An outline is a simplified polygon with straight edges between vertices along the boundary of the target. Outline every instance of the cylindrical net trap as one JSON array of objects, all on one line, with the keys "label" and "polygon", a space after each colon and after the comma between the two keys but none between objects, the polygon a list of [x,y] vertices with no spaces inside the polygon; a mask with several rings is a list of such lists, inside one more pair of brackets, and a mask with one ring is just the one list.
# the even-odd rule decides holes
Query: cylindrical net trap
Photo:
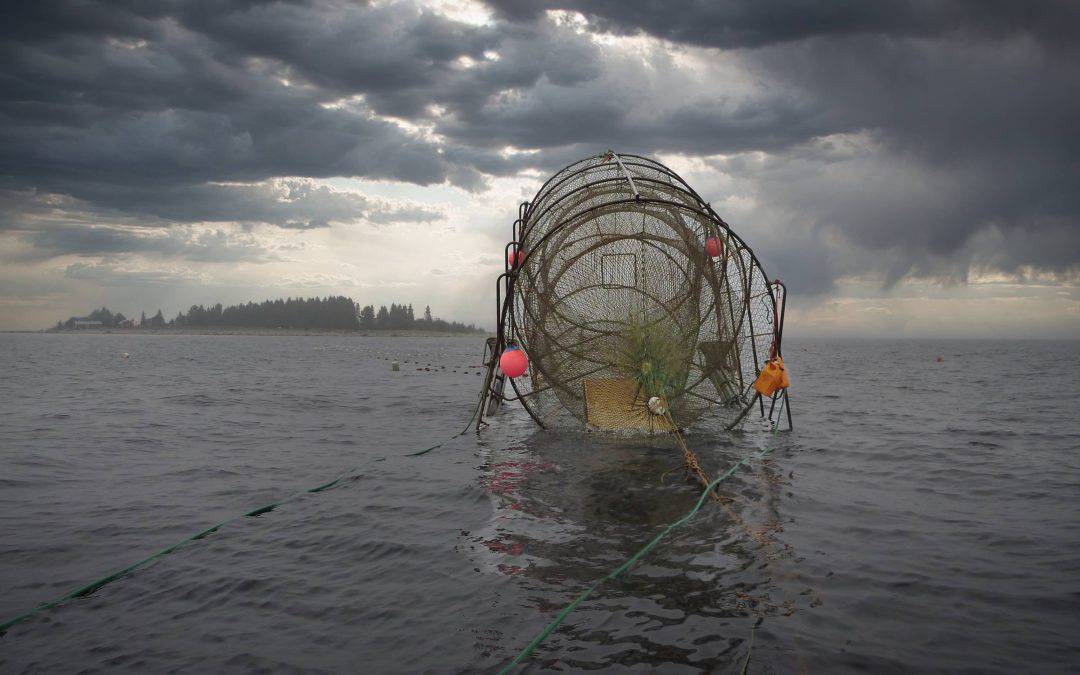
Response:
[{"label": "cylindrical net trap", "polygon": [[742,419],[754,401],[753,384],[763,361],[779,353],[782,330],[783,285],[770,283],[753,252],[681,178],[664,165],[643,157],[608,153],[572,164],[548,179],[531,202],[522,205],[508,249],[507,270],[499,279],[498,332],[493,355],[515,344],[528,355],[528,371],[504,387],[495,368],[490,379],[500,396],[519,400],[532,417],[544,427],[582,426],[604,431],[654,431],[689,426],[710,412],[728,427]]}]

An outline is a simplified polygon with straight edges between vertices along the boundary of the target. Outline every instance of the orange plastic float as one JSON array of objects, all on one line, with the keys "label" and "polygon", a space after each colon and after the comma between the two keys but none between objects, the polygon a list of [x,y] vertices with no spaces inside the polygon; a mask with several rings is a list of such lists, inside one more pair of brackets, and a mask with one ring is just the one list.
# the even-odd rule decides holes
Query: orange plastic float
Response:
[{"label": "orange plastic float", "polygon": [[777,356],[766,363],[762,369],[754,385],[755,390],[763,396],[770,397],[777,391],[781,389],[785,389],[790,386],[789,376],[781,357]]}]

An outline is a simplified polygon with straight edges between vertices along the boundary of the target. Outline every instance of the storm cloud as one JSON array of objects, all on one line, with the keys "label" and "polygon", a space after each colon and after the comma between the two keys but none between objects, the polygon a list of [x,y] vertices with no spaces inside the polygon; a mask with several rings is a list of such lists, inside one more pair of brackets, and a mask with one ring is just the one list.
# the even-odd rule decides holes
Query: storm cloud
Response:
[{"label": "storm cloud", "polygon": [[[871,278],[887,287],[913,277],[961,284],[975,273],[1076,280],[1080,255],[1080,10],[1075,3],[890,2],[886,3],[643,2],[607,0],[357,3],[332,1],[155,0],[119,3],[8,2],[0,28],[0,257],[14,265],[64,258],[85,281],[132,257],[153,256],[210,265],[240,260],[260,264],[279,259],[280,237],[306,237],[353,228],[357,236],[381,226],[482,228],[436,201],[425,203],[420,188],[458,190],[467,199],[504,200],[507,219],[523,195],[498,191],[509,181],[534,185],[566,163],[609,148],[663,157],[677,167],[794,287],[807,294],[833,294],[843,278]],[[394,198],[332,183],[342,179],[384,187]],[[495,249],[505,233],[483,230]]]},{"label": "storm cloud", "polygon": [[[749,2],[694,2],[675,7],[645,2],[489,2],[507,21],[542,22],[549,10],[581,12],[590,31],[649,37],[713,50],[734,59],[743,71],[766,86],[730,99],[721,94],[710,104],[677,107],[649,115],[647,128],[628,123],[624,139],[649,138],[651,151],[726,156],[716,162],[743,190],[769,202],[760,212],[788,225],[797,239],[807,225],[841,236],[850,249],[817,238],[811,267],[800,265],[792,250],[773,250],[810,288],[828,290],[835,275],[880,270],[888,283],[908,275],[964,278],[972,265],[1011,272],[1027,267],[1074,275],[1080,254],[1080,77],[1080,9],[1074,3],[791,3],[786,6]],[[692,100],[701,96],[692,89],[680,98]],[[629,106],[615,120],[630,120]]]}]

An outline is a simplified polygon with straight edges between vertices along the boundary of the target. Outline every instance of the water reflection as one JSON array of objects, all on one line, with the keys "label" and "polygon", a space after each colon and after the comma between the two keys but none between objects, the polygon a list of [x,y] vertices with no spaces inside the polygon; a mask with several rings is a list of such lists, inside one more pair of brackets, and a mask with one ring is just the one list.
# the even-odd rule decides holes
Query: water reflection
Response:
[{"label": "water reflection", "polygon": [[[784,474],[777,459],[755,461],[723,484],[723,504],[707,503],[693,520],[676,530],[620,580],[607,583],[567,621],[546,647],[547,654],[568,666],[580,668],[641,663],[687,664],[699,668],[719,668],[744,651],[751,624],[760,617],[784,617],[818,600],[813,590],[803,595],[795,550],[783,540],[782,495],[794,476]],[[522,596],[543,615],[530,614],[538,629],[578,593],[637,552],[664,525],[685,516],[700,495],[700,486],[677,470],[660,479],[680,462],[680,454],[668,437],[622,438],[596,434],[535,431],[523,435],[523,443],[484,449],[478,479],[493,500],[495,514],[484,529],[470,534],[479,567],[516,578]],[[688,439],[714,476],[740,457],[739,439],[702,433]]]}]

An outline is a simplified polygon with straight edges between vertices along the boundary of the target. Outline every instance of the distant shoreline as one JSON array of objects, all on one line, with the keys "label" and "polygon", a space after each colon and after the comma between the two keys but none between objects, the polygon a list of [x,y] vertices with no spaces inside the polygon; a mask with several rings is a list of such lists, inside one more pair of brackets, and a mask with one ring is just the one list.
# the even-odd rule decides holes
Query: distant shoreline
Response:
[{"label": "distant shoreline", "polygon": [[473,337],[479,339],[486,338],[488,333],[426,331],[411,329],[364,330],[360,329],[320,329],[237,327],[223,327],[145,328],[122,329],[118,328],[95,328],[58,330],[52,329],[33,331],[2,331],[17,333],[77,335],[81,334],[100,335],[106,334],[129,335],[229,335],[252,336],[299,336],[322,337]]}]

